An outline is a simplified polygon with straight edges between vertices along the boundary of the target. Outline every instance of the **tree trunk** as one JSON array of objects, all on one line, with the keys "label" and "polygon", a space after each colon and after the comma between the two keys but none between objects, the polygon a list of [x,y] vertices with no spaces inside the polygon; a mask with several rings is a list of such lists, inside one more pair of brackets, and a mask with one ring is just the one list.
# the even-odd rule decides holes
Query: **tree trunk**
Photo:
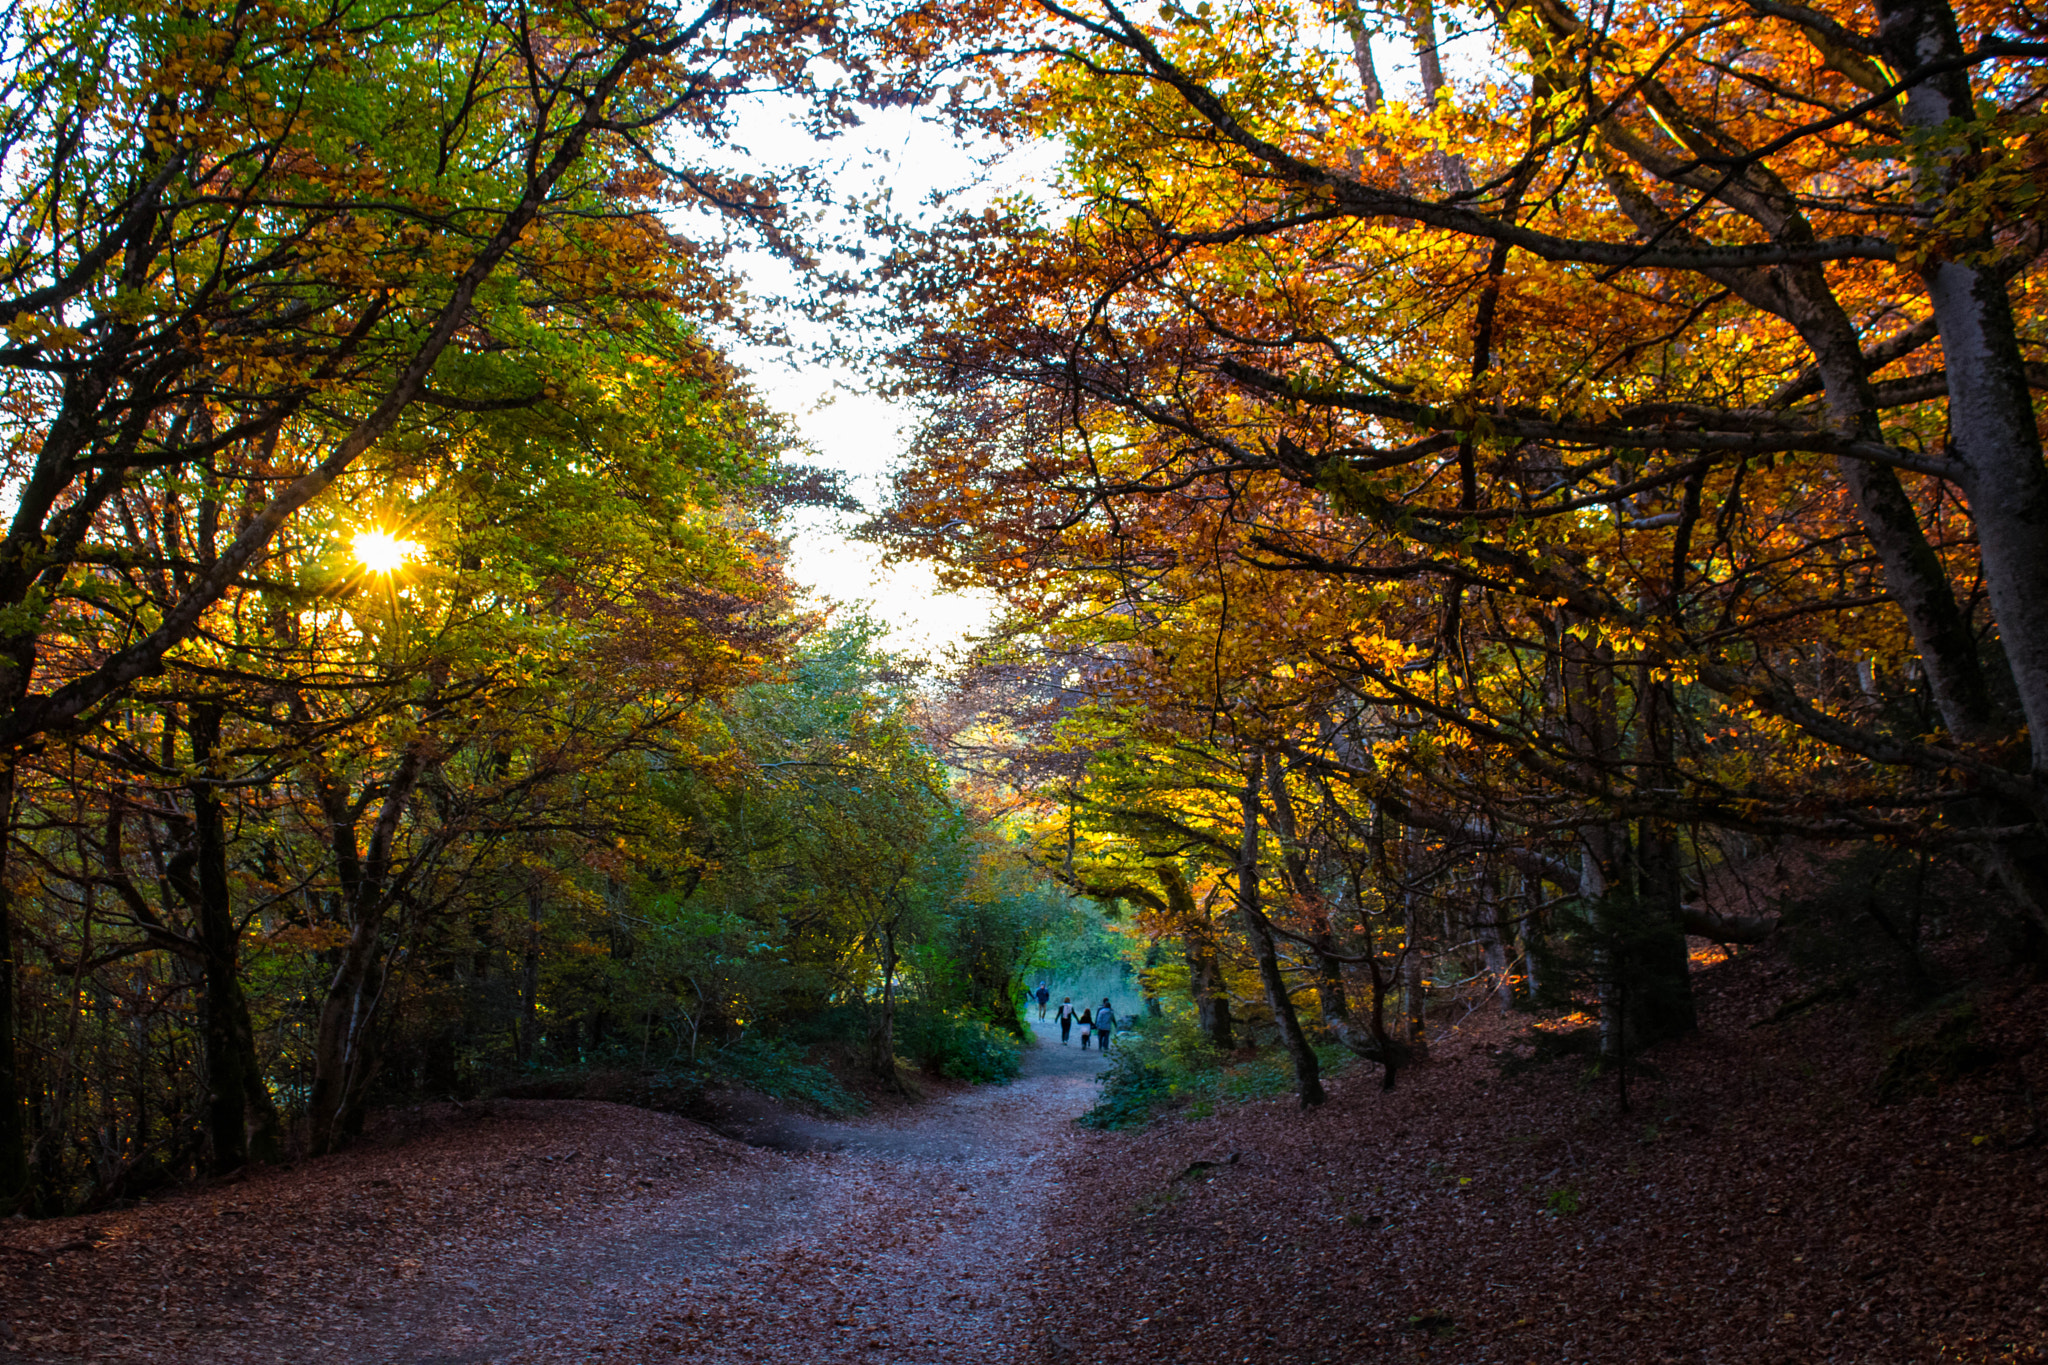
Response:
[{"label": "tree trunk", "polygon": [[1309,924],[1308,943],[1316,957],[1319,1004],[1323,1019],[1349,1022],[1349,1003],[1328,905],[1310,874],[1307,854],[1298,837],[1298,825],[1279,754],[1268,752],[1264,766],[1271,803],[1270,815],[1272,827],[1281,844],[1285,878]]},{"label": "tree trunk", "polygon": [[1188,939],[1187,952],[1191,991],[1196,1006],[1199,1029],[1213,1047],[1226,1052],[1235,1048],[1231,1003],[1221,972],[1212,936],[1202,935]]},{"label": "tree trunk", "polygon": [[1521,1000],[1533,1007],[1542,989],[1539,975],[1538,952],[1542,939],[1542,927],[1536,922],[1542,897],[1542,882],[1536,877],[1523,874],[1523,896],[1526,903],[1523,916],[1516,933],[1517,954],[1522,964]]},{"label": "tree trunk", "polygon": [[[1928,252],[1918,259],[1938,327],[1949,395],[1949,431],[1976,527],[1987,593],[2032,741],[2031,767],[2038,781],[2048,777],[2048,472],[2009,297],[1991,232],[1981,227],[1957,237],[1927,233]],[[1943,0],[1879,0],[1880,41],[1902,75],[1932,66],[1938,69],[1907,90],[1902,119],[1909,130],[1924,133],[1965,125],[1977,117],[1964,50],[1953,9]],[[1970,173],[1983,149],[1966,143],[1938,151],[1923,173],[1921,204],[1931,214],[1940,212]]]},{"label": "tree trunk", "polygon": [[1219,964],[1213,927],[1206,912],[1196,903],[1191,889],[1176,864],[1161,862],[1155,867],[1175,922],[1181,925],[1192,998],[1195,1004],[1200,1031],[1213,1047],[1226,1052],[1235,1048],[1230,1002]]},{"label": "tree trunk", "polygon": [[331,1153],[361,1120],[363,1102],[376,1069],[371,1051],[372,1029],[384,982],[381,928],[392,891],[394,848],[402,815],[427,767],[427,750],[417,741],[409,747],[390,777],[366,853],[360,853],[349,799],[322,773],[318,774],[323,805],[330,819],[333,854],[350,922],[350,935],[324,997],[315,1040],[315,1073],[308,1100],[309,1144],[312,1155]]},{"label": "tree trunk", "polygon": [[882,955],[883,990],[881,1008],[870,1031],[869,1066],[872,1073],[901,1087],[902,1081],[895,1061],[893,976],[897,961],[893,929],[884,926],[878,931],[877,939]]},{"label": "tree trunk", "polygon": [[515,1049],[516,1060],[523,1066],[532,1060],[538,1039],[538,1002],[540,959],[541,908],[538,879],[529,884],[527,897],[529,917],[525,945],[522,954],[520,985],[521,999],[521,1018],[516,1030]]},{"label": "tree trunk", "polygon": [[1611,926],[1607,904],[1610,883],[1605,862],[1605,826],[1581,830],[1582,844],[1579,901],[1594,942],[1592,965],[1598,1010],[1598,1044],[1600,1057],[1609,1058],[1619,1056],[1624,1028],[1620,995],[1616,987],[1618,966],[1611,939]]},{"label": "tree trunk", "polygon": [[[1635,846],[1637,923],[1629,936],[1628,1013],[1636,1046],[1690,1034],[1698,1027],[1691,980],[1689,953],[1683,927],[1683,889],[1676,832],[1668,820],[1645,817],[1638,821]],[[1658,789],[1677,790],[1672,738],[1676,710],[1668,683],[1651,678],[1647,667],[1638,674],[1639,769]]]},{"label": "tree trunk", "polygon": [[345,1115],[367,1083],[369,1070],[367,1051],[369,1025],[375,1011],[381,975],[376,969],[382,938],[375,920],[357,925],[325,993],[316,1030],[314,1079],[308,1099],[309,1152],[322,1156],[336,1150],[346,1133]]},{"label": "tree trunk", "polygon": [[1426,988],[1424,984],[1424,961],[1421,949],[1421,910],[1417,871],[1420,863],[1418,830],[1406,826],[1403,839],[1403,943],[1397,970],[1403,1007],[1402,1044],[1411,1058],[1426,1062],[1429,1053],[1426,1029]]},{"label": "tree trunk", "polygon": [[1243,841],[1240,859],[1238,896],[1242,919],[1273,1012],[1294,1069],[1300,1103],[1305,1107],[1319,1105],[1327,1098],[1319,1077],[1319,1063],[1302,1029],[1280,968],[1273,932],[1259,904],[1259,831],[1261,822],[1259,765],[1255,761],[1247,772],[1241,794]]},{"label": "tree trunk", "polygon": [[[1579,872],[1579,903],[1593,941],[1592,965],[1599,1020],[1599,1047],[1602,1058],[1619,1057],[1626,1025],[1618,982],[1628,965],[1610,898],[1618,856],[1626,839],[1595,805],[1594,816],[1579,829],[1582,850]],[[1566,636],[1568,712],[1588,790],[1599,793],[1611,786],[1619,755],[1612,646],[1603,641],[1597,644]]]},{"label": "tree trunk", "polygon": [[1395,1075],[1406,1056],[1405,1049],[1388,1038],[1383,1023],[1383,989],[1375,988],[1372,1029],[1363,1030],[1354,1022],[1328,903],[1310,875],[1307,856],[1297,837],[1298,824],[1279,757],[1269,753],[1265,764],[1273,830],[1281,842],[1286,881],[1309,920],[1308,945],[1315,956],[1320,1024],[1339,1044],[1360,1057],[1380,1063],[1384,1067],[1383,1089],[1393,1089]]},{"label": "tree trunk", "polygon": [[188,786],[194,813],[195,890],[194,909],[204,969],[204,1042],[208,1082],[207,1124],[212,1150],[212,1169],[218,1174],[238,1169],[252,1158],[272,1164],[283,1157],[282,1125],[264,1079],[240,973],[239,940],[227,870],[228,856],[224,809],[209,771],[219,738],[223,711],[217,704],[197,704],[191,710],[189,733],[197,778]]},{"label": "tree trunk", "polygon": [[1420,926],[1415,903],[1418,898],[1411,891],[1404,926],[1406,944],[1401,958],[1400,977],[1403,1008],[1403,1043],[1413,1057],[1426,1060],[1429,1054],[1426,1019],[1425,963],[1420,948]]},{"label": "tree trunk", "polygon": [[0,756],[0,1214],[18,1207],[29,1192],[27,1118],[17,1062],[16,999],[17,968],[13,929],[13,899],[7,874],[11,844],[15,763],[13,755]]},{"label": "tree trunk", "polygon": [[1483,948],[1487,970],[1494,983],[1492,991],[1501,1014],[1509,1013],[1515,1002],[1510,960],[1501,914],[1496,875],[1492,866],[1482,862],[1477,875],[1479,902],[1476,928]]}]

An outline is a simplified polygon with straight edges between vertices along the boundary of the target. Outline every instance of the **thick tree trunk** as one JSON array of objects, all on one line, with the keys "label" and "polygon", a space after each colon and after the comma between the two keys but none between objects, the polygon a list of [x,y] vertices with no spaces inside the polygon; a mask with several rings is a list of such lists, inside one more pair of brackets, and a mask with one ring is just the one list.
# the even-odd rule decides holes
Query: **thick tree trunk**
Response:
[{"label": "thick tree trunk", "polygon": [[251,1159],[273,1163],[283,1158],[282,1125],[263,1076],[240,972],[239,941],[227,871],[228,853],[224,809],[209,771],[219,738],[223,712],[217,705],[200,704],[191,709],[190,737],[197,778],[189,787],[194,815],[195,890],[194,909],[204,969],[204,1043],[209,1087],[207,1123],[214,1172],[223,1173],[242,1167]]},{"label": "thick tree trunk", "polygon": [[355,1107],[370,1077],[369,1030],[378,1002],[381,973],[377,970],[382,938],[375,921],[358,924],[325,993],[316,1029],[314,1079],[308,1098],[309,1148],[312,1155],[325,1155],[337,1149],[347,1132],[346,1114]]},{"label": "thick tree trunk", "polygon": [[325,994],[316,1031],[314,1077],[308,1100],[309,1146],[313,1155],[331,1153],[361,1120],[364,1100],[376,1071],[372,1030],[384,983],[382,925],[392,891],[394,849],[402,816],[427,766],[427,750],[418,742],[410,746],[391,775],[366,852],[359,852],[355,816],[347,797],[322,771],[316,776],[329,819],[333,853],[351,932]]},{"label": "thick tree trunk", "polygon": [[[1582,849],[1579,873],[1579,900],[1593,939],[1593,973],[1599,1020],[1599,1048],[1602,1057],[1619,1056],[1625,1027],[1620,976],[1628,969],[1609,898],[1621,843],[1613,824],[1604,818],[1589,819],[1579,830]],[[1618,754],[1614,672],[1610,645],[1582,643],[1567,637],[1567,685],[1569,714],[1588,790],[1599,792],[1611,782]]]},{"label": "thick tree trunk", "polygon": [[1305,1107],[1321,1104],[1327,1098],[1319,1076],[1319,1063],[1302,1029],[1279,965],[1274,935],[1260,905],[1259,889],[1260,771],[1256,761],[1247,772],[1241,794],[1243,841],[1240,857],[1238,896],[1242,920],[1273,1012],[1295,1072],[1299,1102]]},{"label": "thick tree trunk", "polygon": [[[1682,913],[1683,889],[1676,832],[1668,821],[1645,817],[1637,823],[1635,854],[1637,924],[1630,936],[1628,969],[1631,1025],[1636,1031],[1635,1045],[1686,1035],[1698,1027]],[[1639,770],[1656,789],[1677,789],[1672,733],[1676,711],[1668,684],[1655,679],[1646,667],[1638,672]]]},{"label": "thick tree trunk", "polygon": [[[1995,260],[1996,242],[1982,229],[1948,240],[1930,233],[1920,268],[1938,327],[1949,395],[1949,431],[1976,526],[1988,598],[2032,740],[2032,769],[2038,780],[2048,779],[2048,471],[2007,287]],[[1964,125],[1976,117],[1965,51],[1953,10],[1944,0],[1879,0],[1880,40],[1901,75],[1933,67],[1934,71],[1908,89],[1902,114],[1909,130],[1928,132]],[[1964,142],[1938,154],[1925,172],[1920,197],[1930,215],[1946,207],[1981,150]]]},{"label": "thick tree trunk", "polygon": [[0,756],[0,1215],[19,1206],[29,1193],[27,1118],[18,1063],[16,983],[18,979],[13,922],[13,901],[7,876],[11,839],[15,772],[13,755]]},{"label": "thick tree trunk", "polygon": [[1212,1046],[1222,1051],[1229,1051],[1236,1047],[1230,1000],[1223,979],[1213,940],[1209,935],[1188,941],[1187,952],[1191,991],[1196,1006],[1199,1029]]}]

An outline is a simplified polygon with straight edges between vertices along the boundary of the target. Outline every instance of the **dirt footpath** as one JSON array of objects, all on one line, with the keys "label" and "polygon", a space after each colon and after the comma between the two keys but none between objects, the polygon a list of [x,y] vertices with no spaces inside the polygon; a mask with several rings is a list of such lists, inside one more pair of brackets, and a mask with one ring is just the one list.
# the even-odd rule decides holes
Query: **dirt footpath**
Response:
[{"label": "dirt footpath", "polygon": [[358,1152],[96,1218],[10,1225],[0,1236],[0,1354],[39,1361],[274,1362],[316,1358],[365,1365],[541,1365],[575,1361],[782,1361],[949,1365],[1021,1362],[1032,1356],[1039,1283],[1077,1254],[1041,1217],[1060,1173],[1104,1141],[1069,1122],[1093,1101],[1099,1056],[1059,1045],[1056,1029],[1026,1053],[1024,1075],[1012,1086],[979,1088],[885,1117],[840,1124],[742,1112],[728,1126],[746,1145],[673,1117],[608,1105],[502,1102],[435,1116],[433,1130],[396,1149]]},{"label": "dirt footpath", "polygon": [[[1025,1265],[1042,1265],[1061,1240],[1042,1218],[1064,1163],[1098,1140],[1070,1124],[1095,1098],[1099,1055],[1059,1045],[1056,1029],[1025,1055],[1024,1076],[1008,1087],[983,1087],[885,1122],[813,1126],[818,1138],[845,1143],[839,1151],[807,1158],[814,1173],[802,1227],[646,1303],[650,1320],[639,1343],[623,1341],[604,1359],[661,1359],[663,1350],[706,1361],[885,1362],[889,1365],[1006,1365],[1032,1357],[1035,1282]],[[566,1338],[544,1350],[503,1359],[545,1361],[577,1359]]]}]

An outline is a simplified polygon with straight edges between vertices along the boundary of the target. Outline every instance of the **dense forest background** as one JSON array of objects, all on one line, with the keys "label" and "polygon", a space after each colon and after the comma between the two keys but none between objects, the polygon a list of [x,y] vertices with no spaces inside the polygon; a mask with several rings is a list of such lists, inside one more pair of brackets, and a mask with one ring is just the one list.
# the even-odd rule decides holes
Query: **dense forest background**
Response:
[{"label": "dense forest background", "polygon": [[[917,60],[885,25],[819,30],[808,11],[689,20],[663,11],[321,5],[5,10],[6,416],[4,903],[0,903],[0,1204],[47,1213],[108,1204],[181,1178],[340,1147],[378,1103],[483,1093],[609,1067],[653,1074],[672,1093],[720,1076],[843,1106],[849,1070],[901,1085],[898,1059],[984,1080],[1014,1071],[1018,964],[1074,914],[1068,897],[1032,872],[994,810],[955,785],[917,726],[914,679],[861,618],[800,607],[783,569],[788,508],[847,504],[707,337],[735,302],[720,257],[728,230],[794,256],[805,188],[716,171],[732,102],[773,92],[827,127],[916,86]],[[896,56],[892,81],[848,81]]]},{"label": "dense forest background", "polygon": [[[1971,991],[2048,961],[2048,472],[2040,438],[2044,31],[2032,13],[1992,4],[1573,6],[988,5],[310,4],[0,9],[6,523],[0,570],[0,1204],[53,1213],[349,1141],[375,1104],[602,1066],[737,1077],[832,1102],[824,1055],[901,1086],[900,1058],[973,1079],[1005,1075],[1026,981],[1129,982],[1144,1023],[1113,1082],[1112,1119],[1168,1101],[1264,1045],[1310,1107],[1332,1060],[1366,1058],[1391,1088],[1459,1011],[1544,1007],[1624,1107],[1643,1050],[1694,1029],[1693,965],[1773,940],[1823,974],[1822,992],[1883,991],[1926,1025],[1897,1055],[1904,1088],[2008,1063],[1972,1040]],[[849,504],[748,389],[713,339],[760,327],[724,258],[741,244],[780,254],[923,423],[870,537],[1005,599],[1004,628],[942,686],[879,649],[872,625],[801,608],[782,569],[789,507]],[[841,202],[828,174],[757,168],[733,131],[748,100],[825,139],[875,108],[922,104],[967,132],[1064,149],[1054,191],[922,224]]]},{"label": "dense forest background", "polygon": [[984,127],[1067,150],[1055,185],[910,240],[888,263],[886,358],[926,417],[874,537],[1004,596],[1013,615],[950,702],[964,762],[991,782],[1038,794],[1038,858],[1080,893],[1129,906],[1161,944],[1181,1016],[1159,1056],[1128,1053],[1130,1089],[1173,1092],[1249,1037],[1283,1043],[1302,1103],[1319,1104],[1327,1058],[1354,1054],[1397,1073],[1428,1055],[1436,1014],[1494,1005],[1564,1010],[1543,1048],[1584,1053],[1626,1106],[1633,1057],[1696,1027],[1693,967],[1771,940],[1822,974],[1822,997],[1872,989],[1945,1043],[1893,1044],[1918,1085],[1991,1060],[1971,1024],[1970,989],[2048,962],[2043,736],[2048,730],[2048,468],[2041,455],[2043,25],[2024,7],[1895,0],[1866,5],[1246,4],[1038,5],[1012,10],[1007,52],[1032,59],[1032,92],[986,102]]}]

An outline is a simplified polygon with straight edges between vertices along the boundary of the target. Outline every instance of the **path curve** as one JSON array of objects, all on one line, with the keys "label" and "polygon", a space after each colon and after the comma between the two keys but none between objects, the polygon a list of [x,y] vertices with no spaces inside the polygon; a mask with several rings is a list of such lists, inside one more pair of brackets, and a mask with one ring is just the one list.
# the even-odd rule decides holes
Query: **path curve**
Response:
[{"label": "path curve", "polygon": [[524,1266],[474,1267],[471,1286],[509,1274],[526,1281],[526,1292],[509,1304],[502,1290],[482,1313],[431,1295],[398,1309],[377,1340],[351,1342],[359,1365],[551,1365],[571,1361],[801,1361],[808,1365],[1010,1365],[1025,1359],[1035,1319],[1027,1261],[1042,1265],[1050,1239],[1041,1220],[1066,1158],[1085,1141],[1070,1122],[1094,1101],[1101,1054],[1063,1045],[1049,1024],[1023,1055],[1022,1075],[1008,1086],[984,1086],[888,1116],[841,1123],[782,1119],[773,1138],[787,1154],[746,1174],[621,1214],[600,1235],[533,1249]]}]

